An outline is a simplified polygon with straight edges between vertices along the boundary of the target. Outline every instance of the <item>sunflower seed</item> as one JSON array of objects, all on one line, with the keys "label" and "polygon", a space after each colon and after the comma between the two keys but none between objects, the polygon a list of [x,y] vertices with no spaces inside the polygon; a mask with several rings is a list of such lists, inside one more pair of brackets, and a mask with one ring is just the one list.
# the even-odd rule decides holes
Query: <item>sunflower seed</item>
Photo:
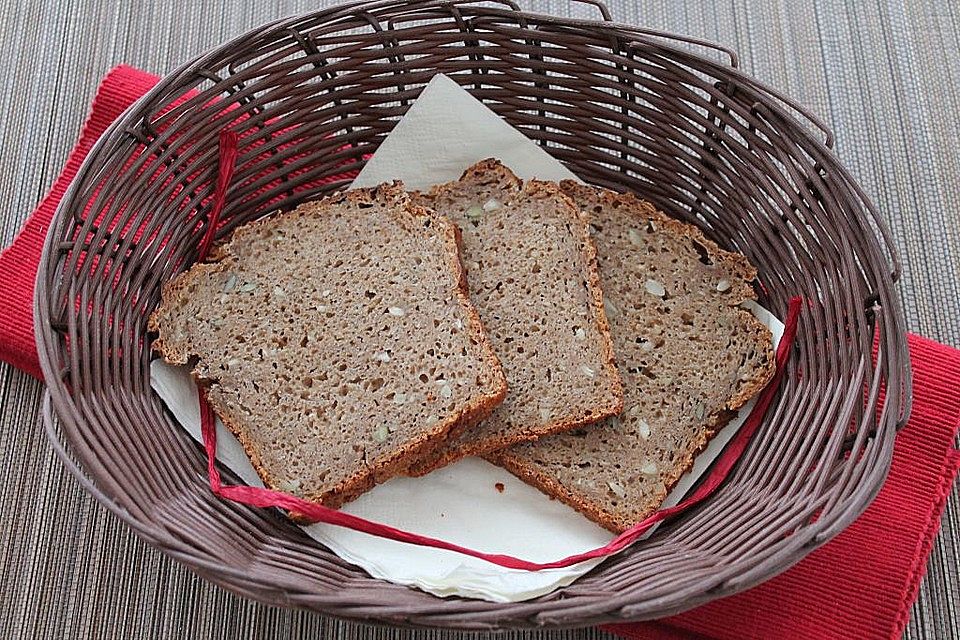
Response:
[{"label": "sunflower seed", "polygon": [[651,461],[646,461],[641,465],[640,470],[643,474],[648,475],[654,475],[658,473],[658,468],[655,462]]},{"label": "sunflower seed", "polygon": [[644,419],[640,419],[638,423],[638,431],[641,438],[645,440],[649,439],[651,434],[651,430],[649,425]]},{"label": "sunflower seed", "polygon": [[497,210],[501,207],[499,201],[494,198],[491,198],[483,204],[482,209],[485,212],[489,212]]},{"label": "sunflower seed", "polygon": [[666,293],[663,284],[656,280],[648,279],[645,284],[645,288],[647,292],[655,296],[662,298]]},{"label": "sunflower seed", "polygon": [[290,494],[299,493],[301,486],[301,482],[298,478],[293,480],[284,480],[279,482],[277,486],[280,491],[286,493]]},{"label": "sunflower seed", "polygon": [[388,313],[394,316],[401,317],[405,315],[404,309],[400,307],[393,306],[388,308]]},{"label": "sunflower seed", "polygon": [[608,481],[607,484],[610,489],[618,498],[622,499],[626,497],[626,490],[624,486],[618,482],[614,481]]},{"label": "sunflower seed", "polygon": [[228,293],[234,290],[237,283],[237,278],[235,274],[231,274],[227,279],[223,287],[223,292]]},{"label": "sunflower seed", "polygon": [[603,301],[605,314],[606,314],[608,318],[614,318],[619,316],[620,312],[616,305],[608,298],[604,297]]},{"label": "sunflower seed", "polygon": [[729,281],[725,279],[721,279],[717,284],[716,288],[718,292],[724,292],[730,289],[731,286]]},{"label": "sunflower seed", "polygon": [[635,245],[641,245],[643,241],[641,234],[637,231],[633,229],[629,229],[628,234],[629,240]]},{"label": "sunflower seed", "polygon": [[385,425],[379,425],[376,430],[374,434],[374,439],[379,443],[385,442],[389,437],[390,433],[388,427]]}]

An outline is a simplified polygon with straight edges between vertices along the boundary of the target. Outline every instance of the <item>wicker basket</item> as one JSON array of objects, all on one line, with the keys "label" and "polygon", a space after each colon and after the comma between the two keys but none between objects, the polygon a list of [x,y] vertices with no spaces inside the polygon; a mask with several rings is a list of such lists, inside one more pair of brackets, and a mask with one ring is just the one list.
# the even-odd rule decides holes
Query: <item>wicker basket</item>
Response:
[{"label": "wicker basket", "polygon": [[[45,245],[37,286],[38,344],[49,391],[45,414],[55,449],[87,489],[149,542],[224,588],[263,602],[395,624],[468,628],[569,626],[665,616],[747,588],[789,567],[851,522],[879,491],[890,462],[895,431],[908,414],[910,380],[903,319],[893,287],[899,272],[883,225],[863,193],[831,152],[832,135],[810,115],[738,70],[735,54],[710,44],[614,23],[596,2],[603,21],[572,20],[527,13],[507,2],[381,0],[351,3],[266,25],[201,56],[164,78],[99,139],[63,200]],[[732,477],[709,501],[567,587],[528,603],[502,604],[434,596],[371,578],[309,539],[277,514],[215,499],[205,481],[205,458],[150,390],[145,319],[157,301],[160,285],[195,260],[215,182],[218,131],[229,125],[241,135],[241,152],[219,236],[245,221],[345,186],[344,172],[360,167],[436,72],[446,73],[588,182],[642,194],[668,213],[696,224],[721,245],[745,253],[758,268],[762,303],[782,317],[789,297],[802,294],[808,301],[782,390]]]}]

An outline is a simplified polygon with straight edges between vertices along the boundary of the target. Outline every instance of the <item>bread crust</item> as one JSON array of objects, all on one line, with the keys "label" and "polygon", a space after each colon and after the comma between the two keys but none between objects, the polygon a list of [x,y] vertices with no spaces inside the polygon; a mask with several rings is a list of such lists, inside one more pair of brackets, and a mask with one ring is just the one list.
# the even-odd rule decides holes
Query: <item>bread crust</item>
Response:
[{"label": "bread crust", "polygon": [[[228,268],[234,259],[231,248],[235,242],[243,242],[243,236],[254,226],[275,226],[294,216],[323,215],[325,208],[341,202],[361,203],[386,202],[393,204],[390,210],[400,225],[421,225],[423,219],[427,217],[443,239],[445,260],[453,285],[452,292],[464,314],[466,330],[477,345],[491,381],[491,388],[480,390],[457,410],[397,448],[392,454],[374,464],[365,464],[361,470],[319,494],[305,494],[305,499],[335,508],[355,498],[375,485],[395,475],[415,460],[439,446],[447,433],[461,426],[473,424],[489,415],[507,394],[507,383],[498,359],[488,340],[478,313],[469,300],[465,274],[460,255],[459,230],[449,219],[426,208],[411,203],[400,182],[366,189],[358,189],[335,194],[321,200],[303,205],[289,212],[251,222],[234,230],[230,237],[212,251],[207,262],[197,264],[162,286],[160,306],[149,317],[148,330],[159,333],[152,345],[155,352],[172,364],[186,364],[196,355],[175,347],[164,339],[161,318],[166,312],[178,305],[190,283],[207,270],[222,271]],[[202,389],[213,410],[242,445],[254,468],[267,487],[279,490],[277,479],[273,478],[260,459],[256,444],[243,427],[231,418],[228,404],[216,396],[217,379],[203,376],[195,367],[191,374]]]},{"label": "bread crust", "polygon": [[[536,180],[522,181],[497,159],[487,158],[465,170],[459,181],[474,178],[499,182],[517,189],[517,197],[539,193],[560,203],[559,212],[568,219],[579,245],[584,277],[591,306],[591,320],[597,333],[602,356],[602,374],[608,382],[608,392],[603,403],[593,407],[586,415],[565,415],[546,423],[532,424],[507,436],[493,436],[480,440],[461,441],[456,438],[462,431],[448,433],[446,446],[437,448],[429,455],[414,462],[406,471],[408,475],[419,477],[467,456],[482,455],[522,442],[534,441],[542,437],[586,426],[620,413],[623,409],[623,383],[616,365],[616,357],[605,312],[595,245],[590,235],[588,217],[562,189],[557,183]],[[457,182],[434,186],[426,196],[427,201],[437,200]]]},{"label": "bread crust", "polygon": [[[586,185],[570,180],[560,182],[560,188],[574,200],[578,197],[586,198],[588,194],[599,194],[606,206],[621,206],[629,209],[640,220],[652,219],[679,236],[688,238],[701,244],[716,263],[722,263],[741,279],[730,284],[736,288],[731,299],[737,301],[737,306],[745,299],[756,300],[757,295],[750,283],[757,278],[757,270],[744,255],[722,249],[716,243],[705,236],[701,229],[694,225],[671,218],[648,202],[629,192],[621,193]],[[739,309],[739,316],[750,332],[759,338],[758,344],[769,351],[768,366],[757,371],[755,376],[743,384],[738,392],[726,406],[731,410],[737,410],[767,385],[774,375],[775,369],[769,330],[756,316],[744,309]]]},{"label": "bread crust", "polygon": [[487,453],[484,457],[489,461],[504,468],[525,482],[537,488],[552,498],[559,499],[601,526],[615,533],[621,533],[656,511],[679,480],[692,466],[695,458],[736,414],[739,409],[767,385],[775,373],[775,361],[769,331],[752,313],[738,307],[742,300],[757,298],[750,283],[756,276],[756,271],[744,255],[724,250],[710,240],[695,226],[671,218],[631,193],[619,193],[586,185],[570,180],[560,182],[561,189],[576,201],[600,200],[601,206],[623,208],[640,221],[653,220],[676,235],[694,240],[704,247],[711,259],[722,264],[740,279],[731,285],[736,288],[731,299],[737,306],[738,317],[748,332],[753,335],[758,347],[767,351],[766,366],[757,369],[749,379],[743,381],[724,406],[706,416],[703,427],[682,451],[682,457],[667,473],[660,476],[665,488],[646,508],[629,519],[611,512],[585,495],[572,491],[541,467],[530,463],[509,448]]},{"label": "bread crust", "polygon": [[669,474],[663,478],[665,489],[656,501],[636,519],[624,519],[604,509],[584,496],[571,491],[553,477],[543,472],[536,466],[527,464],[522,458],[512,454],[510,448],[492,452],[483,456],[488,461],[505,469],[525,482],[551,497],[559,500],[570,506],[604,528],[614,533],[622,533],[638,522],[653,514],[660,506],[682,477],[692,466],[695,459],[716,435],[736,414],[735,412],[722,412],[713,416],[707,427],[684,453],[681,463],[672,468]]}]

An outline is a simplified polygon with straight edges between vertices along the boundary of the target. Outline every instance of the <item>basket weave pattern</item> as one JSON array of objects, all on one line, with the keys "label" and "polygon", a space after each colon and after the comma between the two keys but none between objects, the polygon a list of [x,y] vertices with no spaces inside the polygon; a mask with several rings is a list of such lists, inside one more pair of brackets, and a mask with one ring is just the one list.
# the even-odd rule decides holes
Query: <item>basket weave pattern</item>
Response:
[{"label": "basket weave pattern", "polygon": [[[601,21],[578,21],[525,13],[509,2],[379,0],[351,3],[263,26],[202,56],[168,75],[99,140],[63,200],[47,240],[38,280],[36,316],[41,363],[49,386],[45,415],[54,446],[85,487],[146,539],[202,575],[237,593],[266,602],[401,624],[469,628],[579,625],[663,616],[745,589],[788,567],[850,523],[878,492],[889,464],[895,432],[909,411],[910,386],[904,324],[893,289],[899,271],[885,230],[868,200],[831,152],[832,135],[818,120],[737,69],[735,54],[712,45],[613,23],[598,3]],[[204,456],[150,391],[146,317],[158,301],[160,285],[195,261],[216,179],[218,133],[227,126],[240,135],[240,154],[218,236],[247,221],[343,187],[437,72],[446,73],[589,183],[639,193],[673,216],[695,223],[720,245],[746,254],[758,269],[762,304],[782,317],[792,295],[808,299],[780,395],[729,481],[706,503],[569,586],[534,601],[509,605],[438,597],[372,579],[304,536],[275,513],[217,500],[206,485]]]}]

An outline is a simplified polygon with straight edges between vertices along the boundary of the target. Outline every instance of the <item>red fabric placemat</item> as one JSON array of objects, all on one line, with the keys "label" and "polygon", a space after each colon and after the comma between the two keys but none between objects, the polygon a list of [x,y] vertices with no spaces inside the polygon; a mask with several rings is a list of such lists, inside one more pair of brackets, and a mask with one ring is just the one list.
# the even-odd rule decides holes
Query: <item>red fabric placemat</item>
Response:
[{"label": "red fabric placemat", "polygon": [[[608,630],[628,638],[854,638],[899,637],[905,627],[939,524],[942,511],[960,464],[960,455],[954,447],[960,413],[960,352],[917,336],[909,337],[915,380],[913,416],[897,439],[893,464],[887,483],[868,511],[843,533],[790,570],[752,590],[659,622],[607,626]],[[131,104],[157,82],[156,76],[123,65],[110,71],[98,90],[88,119],[60,177],[30,217],[12,245],[0,253],[0,358],[40,378],[33,329],[32,306],[34,282],[44,237],[57,205],[97,137]]]},{"label": "red fabric placemat", "polygon": [[910,421],[897,436],[892,466],[886,483],[876,499],[855,523],[788,571],[744,593],[718,600],[677,616],[655,622],[607,626],[607,630],[632,640],[698,638],[742,640],[757,639],[840,638],[863,639],[902,637],[939,526],[941,515],[960,466],[960,453],[954,446],[960,419],[960,351],[912,334],[909,343],[914,376],[914,399]]},{"label": "red fabric placemat", "polygon": [[111,70],[103,80],[95,95],[89,116],[83,127],[78,141],[69,155],[66,165],[48,193],[30,216],[12,244],[0,253],[0,360],[10,363],[36,377],[41,378],[33,328],[33,301],[35,281],[43,243],[53,215],[66,190],[95,142],[123,111],[156,84],[160,78],[129,66],[121,65]]}]

